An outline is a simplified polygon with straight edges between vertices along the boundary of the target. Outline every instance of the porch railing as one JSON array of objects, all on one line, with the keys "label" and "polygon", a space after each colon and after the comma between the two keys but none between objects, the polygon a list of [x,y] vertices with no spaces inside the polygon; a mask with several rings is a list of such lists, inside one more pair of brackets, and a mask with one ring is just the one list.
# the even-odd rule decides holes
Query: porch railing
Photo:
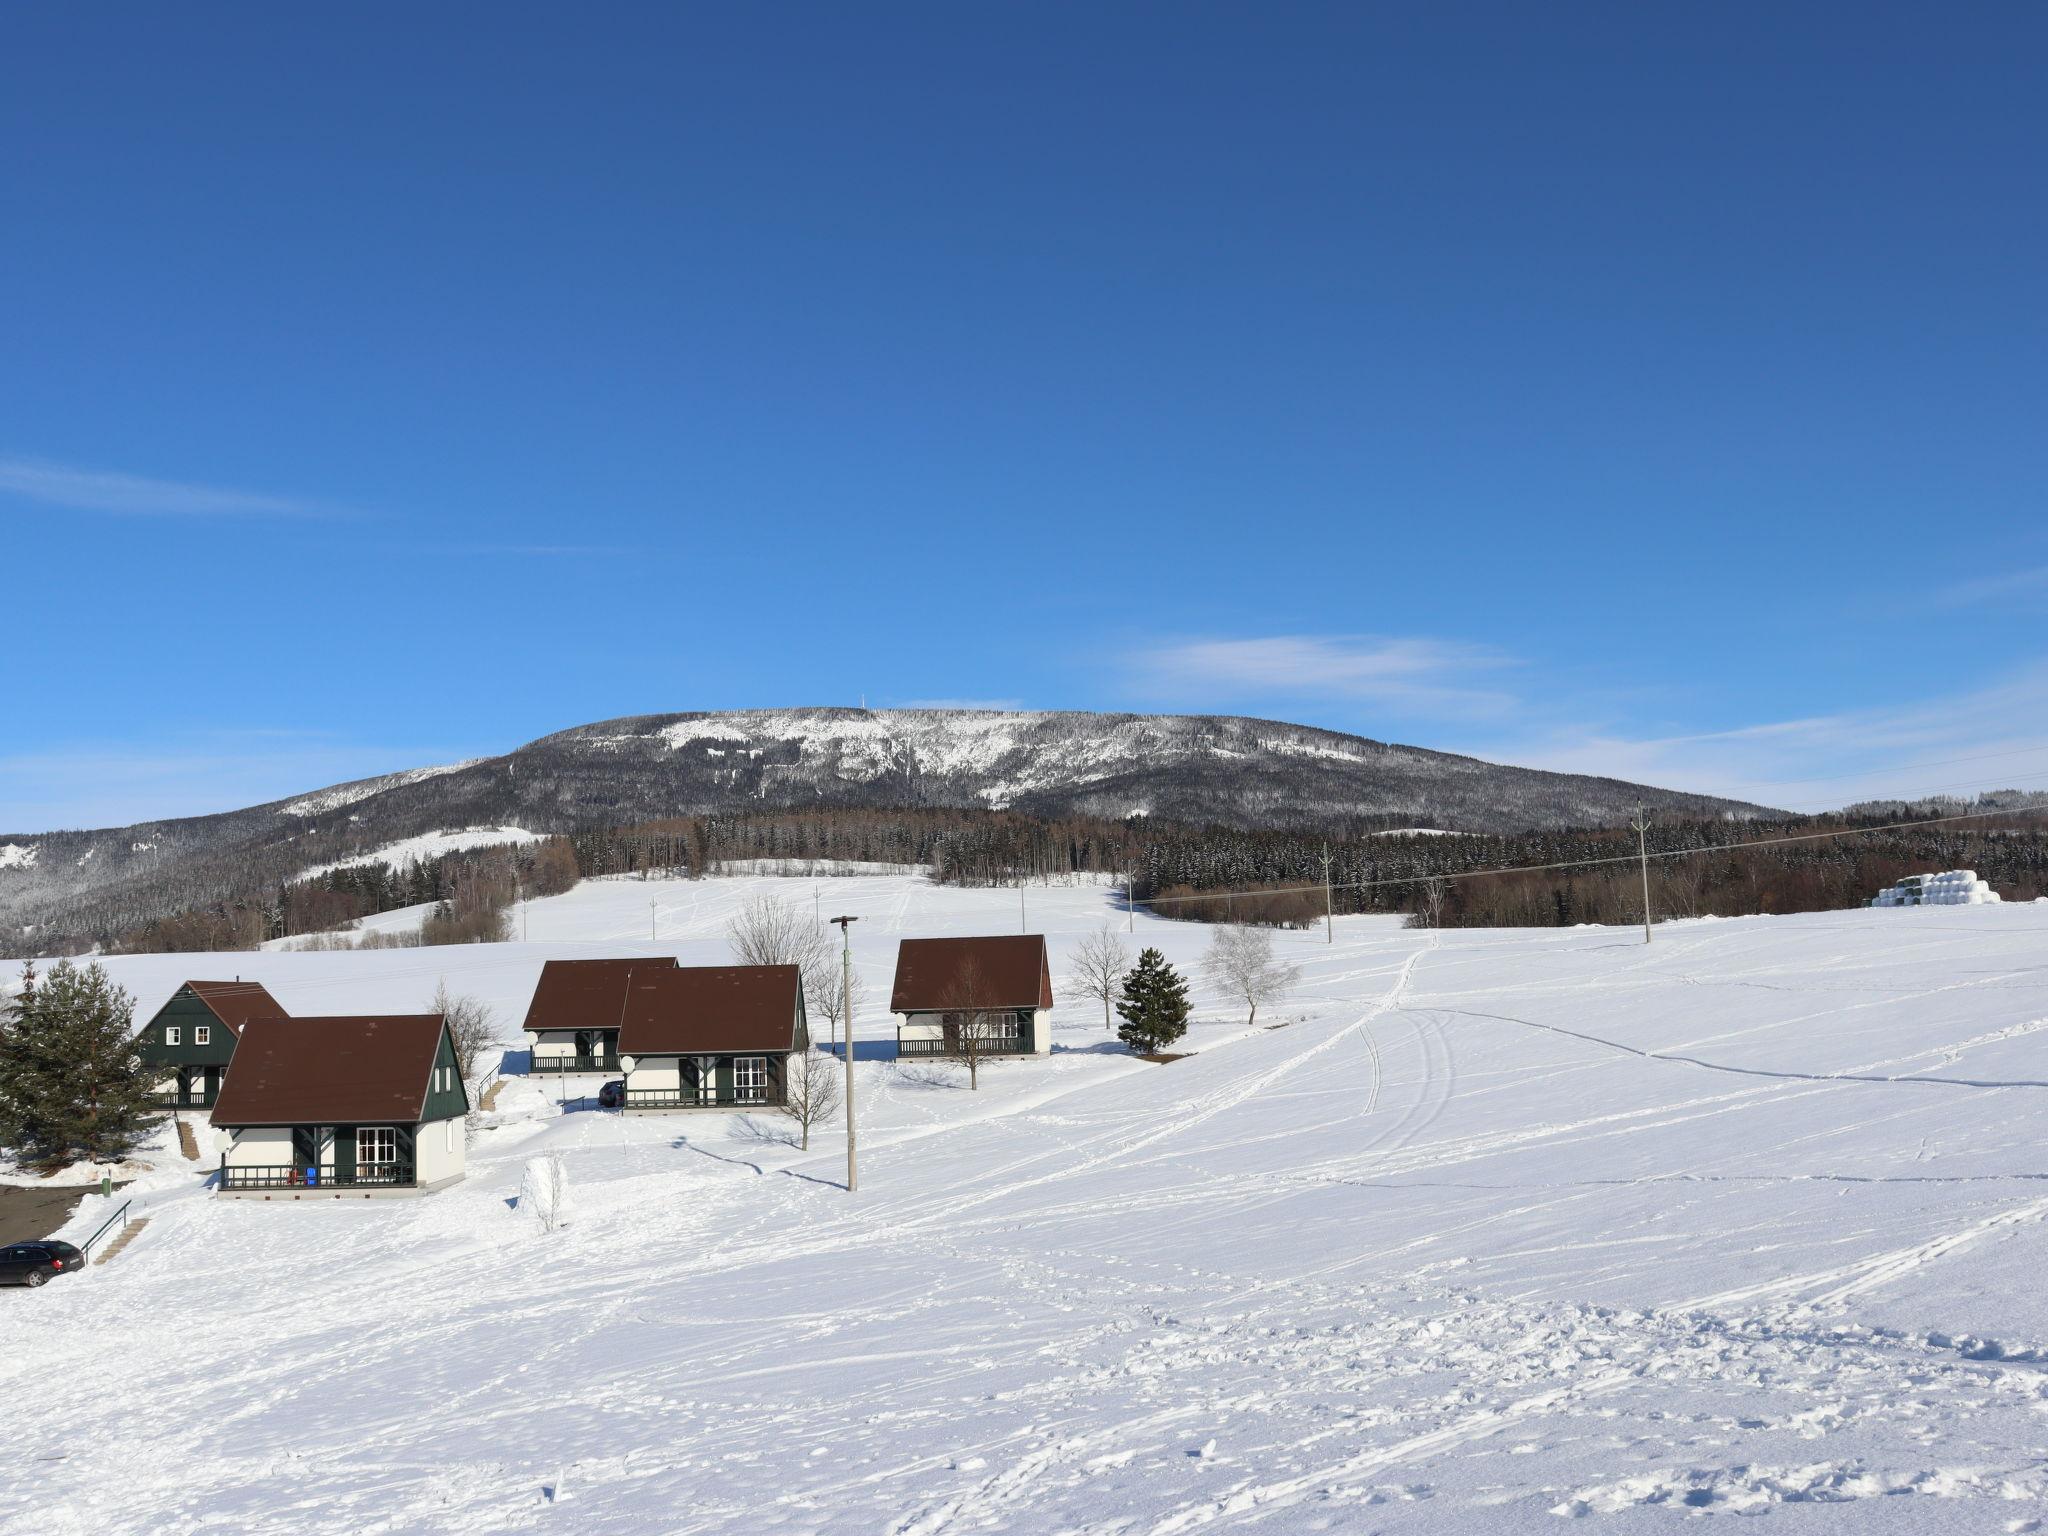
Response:
[{"label": "porch railing", "polygon": [[625,1108],[770,1108],[779,1106],[782,1101],[768,1090],[752,1096],[743,1096],[732,1090],[716,1091],[707,1094],[686,1088],[672,1089],[627,1089],[625,1095]]},{"label": "porch railing", "polygon": [[[898,1051],[900,1057],[960,1057],[966,1054],[960,1041],[940,1038],[899,1038]],[[973,1043],[974,1054],[981,1056],[1028,1053],[1022,1036],[1017,1034],[983,1036]]]},{"label": "porch railing", "polygon": [[193,1095],[171,1092],[151,1094],[150,1098],[154,1107],[170,1109],[212,1108],[216,1095],[209,1093]]},{"label": "porch railing", "polygon": [[529,1075],[545,1075],[614,1072],[621,1070],[620,1058],[615,1054],[585,1055],[536,1055],[532,1056],[529,1071]]},{"label": "porch railing", "polygon": [[220,1187],[224,1191],[264,1190],[313,1190],[326,1188],[409,1187],[415,1183],[415,1168],[410,1163],[360,1164],[344,1173],[331,1164],[307,1165],[222,1165]]}]

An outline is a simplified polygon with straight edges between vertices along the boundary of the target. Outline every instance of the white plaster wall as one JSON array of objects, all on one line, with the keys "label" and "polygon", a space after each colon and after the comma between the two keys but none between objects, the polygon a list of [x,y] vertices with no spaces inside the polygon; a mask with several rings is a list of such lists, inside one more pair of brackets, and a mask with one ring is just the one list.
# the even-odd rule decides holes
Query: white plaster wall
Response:
[{"label": "white plaster wall", "polygon": [[576,1054],[574,1031],[542,1031],[528,1035],[535,1061],[551,1056],[572,1056]]},{"label": "white plaster wall", "polygon": [[234,1134],[234,1139],[226,1152],[227,1165],[238,1167],[285,1166],[292,1164],[292,1140],[290,1127],[243,1128]]},{"label": "white plaster wall", "polygon": [[466,1170],[466,1131],[464,1122],[460,1117],[443,1121],[425,1123],[417,1128],[415,1139],[416,1180],[422,1185],[464,1175]]},{"label": "white plaster wall", "polygon": [[679,1059],[673,1056],[637,1057],[634,1070],[626,1075],[625,1080],[628,1091],[680,1092],[681,1076]]}]

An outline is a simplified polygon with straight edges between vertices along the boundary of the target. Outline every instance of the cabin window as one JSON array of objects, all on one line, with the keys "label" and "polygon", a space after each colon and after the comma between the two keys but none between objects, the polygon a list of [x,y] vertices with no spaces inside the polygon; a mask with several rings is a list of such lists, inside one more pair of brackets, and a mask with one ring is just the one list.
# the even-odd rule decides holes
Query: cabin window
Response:
[{"label": "cabin window", "polygon": [[766,1099],[767,1079],[765,1057],[738,1057],[734,1064],[735,1099],[740,1102],[760,1102]]},{"label": "cabin window", "polygon": [[356,1134],[357,1161],[359,1172],[374,1169],[388,1169],[397,1162],[397,1141],[395,1127],[358,1127]]},{"label": "cabin window", "polygon": [[455,1151],[455,1144],[454,1121],[444,1121],[444,1151],[451,1154]]},{"label": "cabin window", "polygon": [[166,1026],[164,1030],[164,1042],[166,1046],[178,1046],[181,1042],[181,1030],[179,1026]]},{"label": "cabin window", "polygon": [[198,1046],[206,1046],[210,1044],[210,1026],[200,1025],[193,1028],[193,1045]]}]

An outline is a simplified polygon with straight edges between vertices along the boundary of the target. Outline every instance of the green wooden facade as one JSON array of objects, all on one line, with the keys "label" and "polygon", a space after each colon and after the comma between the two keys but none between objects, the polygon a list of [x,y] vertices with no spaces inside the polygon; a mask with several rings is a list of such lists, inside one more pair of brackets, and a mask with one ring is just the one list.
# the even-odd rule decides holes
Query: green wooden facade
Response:
[{"label": "green wooden facade", "polygon": [[466,1116],[470,1108],[450,1034],[444,1025],[435,1060],[434,1082],[438,1085],[444,1078],[451,1086],[444,1088],[437,1086],[431,1088],[427,1096],[420,1123],[425,1124]]},{"label": "green wooden facade", "polygon": [[160,1081],[173,1085],[160,1093],[160,1102],[170,1107],[211,1108],[231,1061],[237,1036],[189,986],[181,986],[143,1029],[136,1039],[138,1059],[158,1073]]}]

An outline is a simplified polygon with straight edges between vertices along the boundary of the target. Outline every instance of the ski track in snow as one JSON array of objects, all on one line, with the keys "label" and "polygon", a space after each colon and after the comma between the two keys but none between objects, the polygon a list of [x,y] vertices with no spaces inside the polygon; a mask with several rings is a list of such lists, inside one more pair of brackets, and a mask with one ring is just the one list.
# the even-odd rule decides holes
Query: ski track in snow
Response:
[{"label": "ski track in snow", "polygon": [[[1280,934],[1304,981],[1257,1029],[1196,987],[1195,1056],[1160,1068],[1108,1053],[1087,1000],[1061,1005],[1051,1060],[991,1065],[974,1095],[947,1069],[862,1059],[863,1192],[849,1199],[832,1131],[802,1155],[759,1119],[551,1114],[538,1095],[475,1143],[465,1185],[417,1203],[216,1204],[182,1174],[144,1180],[152,1226],[117,1263],[37,1293],[1,1293],[0,1422],[11,1451],[0,1532],[885,1532],[907,1536],[999,1530],[1169,1536],[1205,1529],[1510,1531],[1696,1513],[1788,1514],[1848,1530],[2026,1529],[2048,1494],[2048,1314],[2037,1280],[2048,1245],[2041,1040],[2048,908],[1931,909],[1669,926],[1648,950],[1609,930],[1413,934],[1378,919],[1339,920],[1337,939]],[[116,959],[146,1012],[185,976],[232,964],[302,1011],[401,1006],[445,978],[517,1017],[544,956],[624,951],[723,960],[723,923],[759,889],[865,916],[854,935],[877,1041],[895,939],[924,932],[1016,932],[1017,891],[958,891],[878,877],[591,883],[528,909],[534,943],[464,951]],[[544,1236],[510,1207],[526,1157],[552,1147],[570,1164],[574,1223]],[[1108,915],[1101,889],[1027,889],[1027,912],[1063,951]],[[1208,931],[1141,917],[1138,933],[1192,975]]]}]

